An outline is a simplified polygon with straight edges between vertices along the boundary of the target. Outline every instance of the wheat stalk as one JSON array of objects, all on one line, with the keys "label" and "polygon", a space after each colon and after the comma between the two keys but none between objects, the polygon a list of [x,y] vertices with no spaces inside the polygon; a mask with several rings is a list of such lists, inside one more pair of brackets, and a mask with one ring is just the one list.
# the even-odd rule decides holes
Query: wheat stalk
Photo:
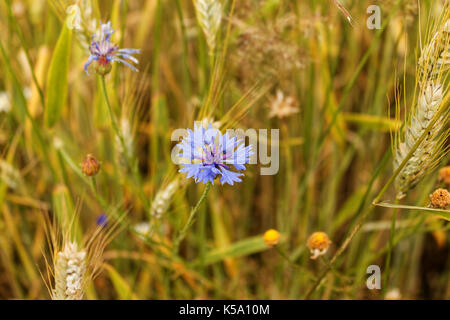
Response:
[{"label": "wheat stalk", "polygon": [[194,4],[196,11],[198,21],[205,35],[207,42],[210,54],[212,55],[216,47],[216,41],[217,33],[219,29],[222,17],[223,9],[221,2],[218,0],[194,0]]}]

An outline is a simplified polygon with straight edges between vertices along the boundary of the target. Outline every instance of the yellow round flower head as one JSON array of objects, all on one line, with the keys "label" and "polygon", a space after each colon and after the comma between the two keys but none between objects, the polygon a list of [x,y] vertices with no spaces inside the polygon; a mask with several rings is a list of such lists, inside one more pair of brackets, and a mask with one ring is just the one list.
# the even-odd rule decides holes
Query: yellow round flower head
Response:
[{"label": "yellow round flower head", "polygon": [[315,259],[320,256],[325,254],[330,246],[331,242],[327,234],[323,232],[315,232],[308,238],[307,243],[307,245],[310,250],[312,254],[311,259]]},{"label": "yellow round flower head", "polygon": [[279,241],[281,236],[279,232],[277,230],[273,229],[270,229],[266,231],[264,235],[264,241],[267,246],[271,247],[277,244],[278,244]]},{"label": "yellow round flower head", "polygon": [[450,205],[450,193],[445,189],[440,188],[436,190],[430,195],[430,206],[434,208],[437,208],[444,209]]}]

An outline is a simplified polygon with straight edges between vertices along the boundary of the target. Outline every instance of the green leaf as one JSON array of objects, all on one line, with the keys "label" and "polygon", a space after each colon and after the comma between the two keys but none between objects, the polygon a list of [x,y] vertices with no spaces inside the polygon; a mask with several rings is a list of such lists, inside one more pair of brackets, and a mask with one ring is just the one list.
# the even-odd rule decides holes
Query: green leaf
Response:
[{"label": "green leaf", "polygon": [[[263,235],[252,237],[234,243],[230,245],[212,250],[206,254],[205,259],[205,264],[210,264],[218,262],[230,257],[238,257],[245,256],[261,252],[267,250],[271,248],[266,245],[264,241]],[[283,242],[283,237],[282,237],[280,242]],[[199,263],[197,260],[194,264]]]},{"label": "green leaf", "polygon": [[13,111],[22,124],[25,120],[27,109],[27,105],[26,100],[23,93],[23,89],[19,81],[16,76],[16,74],[12,67],[10,58],[7,54],[2,44],[0,42],[0,54],[13,83],[13,101],[12,99],[13,107]]},{"label": "green leaf", "polygon": [[53,211],[55,214],[57,222],[61,230],[73,230],[71,236],[75,236],[77,240],[81,241],[83,237],[82,230],[78,220],[76,216],[76,210],[71,196],[68,188],[64,185],[59,185],[54,188],[52,193],[52,197]]},{"label": "green leaf", "polygon": [[120,300],[137,300],[137,296],[133,293],[131,288],[124,278],[110,265],[108,264],[103,264],[104,267],[108,273],[112,283],[118,295]]},{"label": "green leaf", "polygon": [[64,24],[63,28],[60,35],[50,64],[46,90],[46,96],[47,98],[45,112],[45,122],[46,126],[51,127],[58,121],[62,113],[62,111],[66,101],[68,88],[68,76],[71,47],[72,31]]},{"label": "green leaf", "polygon": [[348,123],[354,123],[359,125],[368,129],[372,129],[372,130],[384,132],[395,131],[399,129],[401,125],[401,122],[397,120],[379,116],[367,114],[353,113],[343,113],[344,122],[345,121]]}]

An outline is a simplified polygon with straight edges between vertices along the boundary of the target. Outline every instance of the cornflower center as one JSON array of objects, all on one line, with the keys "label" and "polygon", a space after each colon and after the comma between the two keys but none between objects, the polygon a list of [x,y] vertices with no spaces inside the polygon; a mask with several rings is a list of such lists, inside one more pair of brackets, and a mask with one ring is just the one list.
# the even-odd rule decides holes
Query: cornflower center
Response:
[{"label": "cornflower center", "polygon": [[213,165],[217,168],[222,167],[229,169],[229,166],[226,165],[222,162],[227,159],[227,156],[225,152],[223,152],[223,149],[221,145],[216,145],[213,140],[211,143],[207,144],[206,143],[203,147],[202,157],[198,159],[201,160],[202,164],[206,166],[207,165]]}]

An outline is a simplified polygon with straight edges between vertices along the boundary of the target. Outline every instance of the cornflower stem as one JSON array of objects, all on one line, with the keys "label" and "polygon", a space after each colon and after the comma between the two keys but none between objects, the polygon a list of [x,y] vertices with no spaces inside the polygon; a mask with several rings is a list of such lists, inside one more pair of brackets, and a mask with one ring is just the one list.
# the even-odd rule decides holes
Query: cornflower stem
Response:
[{"label": "cornflower stem", "polygon": [[198,210],[203,201],[205,200],[208,193],[213,183],[209,182],[208,182],[200,198],[195,206],[191,211],[187,222],[183,228],[179,233],[174,241],[173,248],[173,253],[177,255],[178,251],[179,245],[181,242],[185,237],[188,230],[191,226],[193,224],[196,213]]},{"label": "cornflower stem", "polygon": [[[446,108],[441,107],[427,127],[398,167],[372,202],[372,206],[365,211],[360,217],[357,223],[350,232],[334,255],[330,261],[320,274],[315,282],[305,295],[305,299],[309,299],[313,293],[319,286],[322,281],[331,269],[337,260],[346,249],[353,238],[360,229],[366,219],[374,209],[390,186],[401,171],[405,166],[416,150],[424,140],[437,121],[438,121],[445,112],[447,112]],[[357,212],[357,217],[364,208],[365,201],[366,197],[370,191],[372,183],[387,160],[390,152],[387,151],[377,168],[374,174],[364,197]],[[446,98],[441,104],[443,106],[447,106],[450,98]]]},{"label": "cornflower stem", "polygon": [[107,105],[111,120],[113,128],[116,134],[119,138],[120,142],[125,153],[126,153],[126,147],[123,136],[122,135],[120,131],[115,117],[110,103],[109,98],[107,91],[105,78],[103,74],[101,77],[102,88],[105,100],[105,101]]},{"label": "cornflower stem", "polygon": [[142,182],[139,173],[138,174],[137,162],[129,157],[128,150],[124,140],[123,136],[120,131],[118,124],[111,106],[106,86],[105,75],[100,75],[101,79],[102,89],[107,107],[109,112],[114,132],[118,137],[128,165],[129,166],[138,185],[137,192],[138,190],[138,195],[144,206],[147,212],[150,212],[150,207],[144,194],[142,190]]},{"label": "cornflower stem", "polygon": [[98,191],[97,186],[96,179],[93,175],[90,180],[91,180],[91,186],[94,193],[97,198],[98,195]]}]

